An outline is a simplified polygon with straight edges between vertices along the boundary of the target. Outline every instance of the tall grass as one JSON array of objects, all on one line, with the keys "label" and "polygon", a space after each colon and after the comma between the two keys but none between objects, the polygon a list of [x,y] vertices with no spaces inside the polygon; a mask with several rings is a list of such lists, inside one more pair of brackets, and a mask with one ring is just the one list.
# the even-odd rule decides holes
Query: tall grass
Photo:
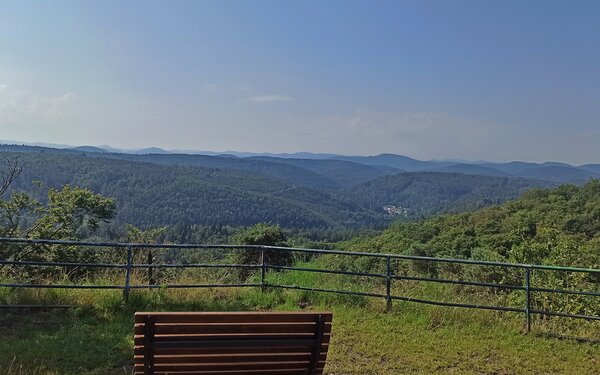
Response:
[{"label": "tall grass", "polygon": [[[124,311],[128,312],[143,309],[175,309],[214,310],[220,308],[226,310],[238,309],[309,308],[316,305],[334,304],[350,307],[369,307],[378,311],[385,308],[385,300],[371,297],[304,290],[291,290],[272,287],[279,285],[369,293],[385,295],[385,279],[292,270],[280,272],[271,271],[266,274],[266,293],[255,287],[237,289],[219,288],[169,289],[162,287],[151,290],[131,289],[129,301],[125,302],[122,290],[68,289],[33,289],[0,288],[0,305],[35,304],[93,306],[97,312],[107,316]],[[392,295],[454,303],[525,308],[525,295],[524,291],[502,292],[490,292],[488,288],[399,280],[393,280],[392,285]],[[459,325],[466,321],[476,321],[483,326],[490,326],[501,322],[517,332],[524,331],[525,318],[523,313],[499,312],[484,313],[480,310],[421,305],[409,302],[394,301],[395,311],[417,311],[440,323],[449,320]],[[195,269],[171,270],[155,274],[161,284],[224,284],[240,282],[234,269]],[[534,331],[590,338],[600,338],[600,324],[574,319],[542,317],[533,315]],[[123,273],[104,272],[76,281],[81,285],[123,285]],[[331,265],[318,259],[296,263],[295,268],[325,269]],[[131,279],[132,285],[145,285],[147,281],[145,270],[134,270]],[[51,281],[55,284],[74,284],[66,274]],[[245,283],[260,284],[260,273],[254,273]]]}]

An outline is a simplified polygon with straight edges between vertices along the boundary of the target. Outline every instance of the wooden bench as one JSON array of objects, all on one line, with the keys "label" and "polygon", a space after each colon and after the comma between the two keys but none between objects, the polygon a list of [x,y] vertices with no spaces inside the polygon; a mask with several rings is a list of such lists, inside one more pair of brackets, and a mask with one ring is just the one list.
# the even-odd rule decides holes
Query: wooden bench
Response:
[{"label": "wooden bench", "polygon": [[327,312],[146,312],[136,312],[135,317],[134,356],[135,364],[135,374],[202,374],[206,375],[229,374],[318,375],[323,374],[330,338],[332,319],[332,314]]}]

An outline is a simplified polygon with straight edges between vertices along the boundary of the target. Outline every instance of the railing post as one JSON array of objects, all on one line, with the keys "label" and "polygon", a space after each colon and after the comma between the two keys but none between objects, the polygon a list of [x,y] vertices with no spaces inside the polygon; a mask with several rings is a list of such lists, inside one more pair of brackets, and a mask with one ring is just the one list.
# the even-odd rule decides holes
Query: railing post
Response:
[{"label": "railing post", "polygon": [[152,265],[153,261],[153,256],[152,251],[150,248],[148,251],[147,264],[149,265],[148,268],[147,275],[148,281],[148,285],[154,285],[153,273],[153,269]]},{"label": "railing post", "polygon": [[392,307],[391,288],[392,274],[391,261],[391,257],[388,256],[386,259],[386,266],[387,270],[386,275],[386,311],[390,311]]},{"label": "railing post", "polygon": [[127,261],[126,265],[125,282],[123,293],[123,297],[125,301],[127,301],[129,297],[130,287],[130,281],[132,265],[133,251],[132,247],[131,246],[127,246]]},{"label": "railing post", "polygon": [[529,333],[531,330],[531,293],[530,289],[531,285],[531,269],[532,268],[528,267],[525,270],[525,281],[526,303],[526,310],[525,308],[526,316],[526,322],[527,332]]},{"label": "railing post", "polygon": [[265,282],[266,272],[265,252],[265,248],[261,248],[261,291],[264,292],[266,288]]}]

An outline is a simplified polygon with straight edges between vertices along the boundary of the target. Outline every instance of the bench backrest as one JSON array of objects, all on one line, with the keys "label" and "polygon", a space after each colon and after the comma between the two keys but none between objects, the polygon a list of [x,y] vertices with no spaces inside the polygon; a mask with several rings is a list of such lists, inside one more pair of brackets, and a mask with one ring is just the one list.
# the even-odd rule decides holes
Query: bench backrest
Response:
[{"label": "bench backrest", "polygon": [[135,331],[134,344],[135,374],[243,374],[322,375],[330,340],[332,314],[327,312],[152,312],[136,312],[135,317]]}]

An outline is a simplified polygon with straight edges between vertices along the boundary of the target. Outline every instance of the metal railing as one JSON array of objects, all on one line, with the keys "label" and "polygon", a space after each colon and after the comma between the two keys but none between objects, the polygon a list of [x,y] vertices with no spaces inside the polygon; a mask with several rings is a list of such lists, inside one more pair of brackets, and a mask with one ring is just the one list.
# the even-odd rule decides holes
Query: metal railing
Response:
[{"label": "metal railing", "polygon": [[[133,289],[176,288],[256,287],[260,287],[263,292],[268,288],[276,288],[302,290],[379,298],[386,299],[388,311],[392,306],[393,301],[405,301],[431,305],[521,313],[525,314],[527,331],[531,331],[532,315],[550,316],[600,321],[600,316],[535,309],[532,304],[532,293],[546,293],[562,295],[576,295],[600,298],[598,281],[593,282],[597,290],[557,289],[532,285],[532,274],[536,271],[549,271],[581,273],[600,280],[600,269],[594,269],[539,265],[443,258],[362,252],[253,245],[162,244],[118,243],[5,238],[0,238],[0,246],[7,244],[76,246],[80,247],[126,249],[126,264],[98,263],[54,262],[0,259],[0,267],[4,265],[21,266],[68,267],[116,269],[124,270],[124,283],[120,285],[53,284],[0,283],[0,287],[19,288],[113,289],[121,289],[126,300]],[[490,288],[513,291],[521,291],[525,293],[525,302],[523,307],[500,306],[439,301],[395,295],[392,290],[394,280],[405,281],[413,281]],[[455,264],[491,267],[495,269],[511,270],[522,270],[523,285],[492,283],[407,275],[394,272],[392,265],[393,260],[419,261],[434,264]],[[211,249],[234,250],[246,249],[260,252],[260,264],[173,263],[155,264],[149,252],[148,263],[140,264],[133,263],[134,251],[145,249]],[[268,270],[310,272],[363,277],[379,279],[385,281],[385,294],[370,292],[309,287],[298,285],[281,285],[267,282]],[[385,273],[359,272],[344,270],[320,269],[268,264],[265,254],[272,251],[279,252],[292,252],[316,255],[335,255],[355,257],[366,257],[385,260]],[[152,280],[153,270],[163,268],[212,268],[249,269],[260,270],[260,283],[196,284],[155,284]],[[132,285],[131,277],[133,269],[148,269],[148,285]]]}]

